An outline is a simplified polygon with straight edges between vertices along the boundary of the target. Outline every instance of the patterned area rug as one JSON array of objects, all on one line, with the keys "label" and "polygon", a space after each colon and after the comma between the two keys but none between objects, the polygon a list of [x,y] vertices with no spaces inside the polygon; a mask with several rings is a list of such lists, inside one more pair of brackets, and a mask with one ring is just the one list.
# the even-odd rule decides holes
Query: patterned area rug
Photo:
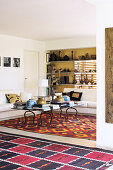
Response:
[{"label": "patterned area rug", "polygon": [[71,145],[57,142],[50,141],[32,137],[28,137],[0,132],[0,169],[5,170],[11,170],[15,169],[20,170],[31,170],[35,169],[44,170],[75,170],[104,170],[113,165],[113,151],[105,150],[97,148],[92,148],[75,145]]},{"label": "patterned area rug", "polygon": [[0,126],[4,126],[9,128],[13,128],[21,130],[33,132],[45,134],[55,135],[67,137],[80,138],[92,140],[96,140],[96,117],[94,116],[88,116],[78,115],[77,120],[75,119],[75,115],[71,114],[69,115],[68,119],[65,119],[65,115],[62,115],[61,119],[59,115],[59,114],[54,113],[53,119],[52,122],[52,126],[50,126],[50,119],[49,115],[43,115],[43,119],[42,126],[40,126],[38,125],[39,121],[39,116],[41,115],[37,115],[35,119],[35,126],[33,123],[33,117],[31,116],[27,118],[27,122],[26,126],[23,122],[24,122],[24,118],[11,119],[11,120],[0,121]]}]

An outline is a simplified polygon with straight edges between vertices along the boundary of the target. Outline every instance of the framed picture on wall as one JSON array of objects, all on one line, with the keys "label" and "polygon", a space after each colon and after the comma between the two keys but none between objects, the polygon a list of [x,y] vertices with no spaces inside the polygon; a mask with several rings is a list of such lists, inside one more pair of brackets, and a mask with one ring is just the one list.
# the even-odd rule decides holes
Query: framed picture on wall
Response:
[{"label": "framed picture on wall", "polygon": [[0,57],[0,67],[1,65],[1,55]]},{"label": "framed picture on wall", "polygon": [[20,58],[13,58],[13,67],[20,67]]},{"label": "framed picture on wall", "polygon": [[6,67],[11,67],[11,57],[4,57],[3,66]]}]

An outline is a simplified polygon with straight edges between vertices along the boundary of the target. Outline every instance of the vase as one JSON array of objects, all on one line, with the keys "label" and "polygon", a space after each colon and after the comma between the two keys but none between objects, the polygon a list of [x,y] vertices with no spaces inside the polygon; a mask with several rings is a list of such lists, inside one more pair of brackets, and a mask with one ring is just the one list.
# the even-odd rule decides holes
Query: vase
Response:
[{"label": "vase", "polygon": [[91,78],[90,83],[93,85],[94,84],[93,75],[91,75]]},{"label": "vase", "polygon": [[70,97],[68,96],[63,96],[65,102],[66,101],[70,101]]},{"label": "vase", "polygon": [[83,84],[84,82],[84,80],[82,78],[82,73],[81,75],[80,84]]},{"label": "vase", "polygon": [[37,104],[44,105],[42,104],[46,104],[46,99],[45,101],[44,97],[42,97],[38,99]]},{"label": "vase", "polygon": [[76,84],[76,82],[77,84],[76,75],[74,75],[73,84]]},{"label": "vase", "polygon": [[88,84],[89,82],[89,78],[88,80],[87,73],[85,78],[84,76],[84,80],[85,84]]},{"label": "vase", "polygon": [[56,102],[63,102],[64,100],[64,98],[60,96],[57,96],[55,99]]},{"label": "vase", "polygon": [[28,109],[32,109],[33,105],[37,104],[37,102],[35,100],[31,99],[29,99],[26,104],[27,108]]}]

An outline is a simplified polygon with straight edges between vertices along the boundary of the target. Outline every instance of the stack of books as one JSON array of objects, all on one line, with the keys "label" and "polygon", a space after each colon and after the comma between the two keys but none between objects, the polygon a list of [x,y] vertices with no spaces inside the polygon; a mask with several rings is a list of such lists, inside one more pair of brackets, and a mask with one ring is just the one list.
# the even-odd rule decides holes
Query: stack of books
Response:
[{"label": "stack of books", "polygon": [[67,106],[72,107],[75,105],[74,101],[68,101],[67,104]]},{"label": "stack of books", "polygon": [[51,106],[53,110],[61,108],[58,106],[60,105],[53,104],[49,105]]},{"label": "stack of books", "polygon": [[36,104],[32,106],[34,107],[32,108],[42,108],[49,107],[51,105],[49,104]]},{"label": "stack of books", "polygon": [[46,111],[50,110],[50,104],[35,104],[33,107],[33,109],[44,109],[42,110]]},{"label": "stack of books", "polygon": [[15,110],[16,109],[18,109],[22,110],[26,108],[26,102],[16,102],[14,105]]}]

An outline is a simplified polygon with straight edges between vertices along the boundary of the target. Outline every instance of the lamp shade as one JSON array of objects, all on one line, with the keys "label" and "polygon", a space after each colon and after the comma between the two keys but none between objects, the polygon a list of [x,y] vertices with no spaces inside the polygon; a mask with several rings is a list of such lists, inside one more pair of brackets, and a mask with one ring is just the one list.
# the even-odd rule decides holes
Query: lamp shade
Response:
[{"label": "lamp shade", "polygon": [[39,87],[48,87],[48,79],[40,79],[38,82]]}]

